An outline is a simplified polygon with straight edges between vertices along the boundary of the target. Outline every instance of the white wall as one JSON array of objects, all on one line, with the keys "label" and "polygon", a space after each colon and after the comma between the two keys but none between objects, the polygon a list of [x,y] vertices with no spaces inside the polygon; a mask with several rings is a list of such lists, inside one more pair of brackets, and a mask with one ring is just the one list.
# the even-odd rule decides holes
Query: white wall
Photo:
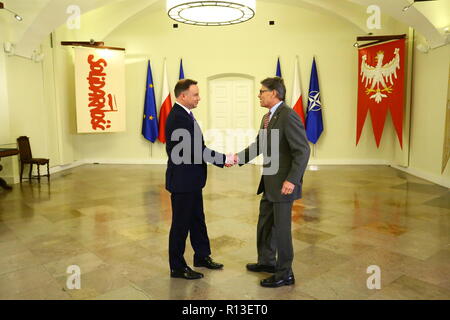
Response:
[{"label": "white wall", "polygon": [[[438,48],[427,53],[423,53],[417,50],[414,51],[413,87],[411,129],[410,172],[427,179],[439,182],[450,187],[450,169],[448,164],[443,174],[441,174],[441,169],[445,132],[445,118],[447,107],[448,81],[449,75],[450,53],[450,45],[445,47]],[[422,41],[419,35],[418,40]]]},{"label": "white wall", "polygon": [[[14,145],[10,145],[13,141],[11,137],[10,126],[10,117],[9,110],[8,93],[7,78],[6,61],[6,57],[3,51],[4,50],[0,50],[0,145],[4,145],[4,147],[14,147]],[[0,174],[2,178],[6,179],[8,183],[14,182],[14,169],[18,167],[14,165],[15,161],[17,157],[8,157],[2,158],[0,164],[3,168]]]},{"label": "white wall", "polygon": [[10,133],[9,105],[8,100],[7,74],[6,71],[6,58],[3,50],[0,50],[0,144],[5,144],[11,142]]},{"label": "white wall", "polygon": [[[107,44],[126,47],[128,62],[126,69],[128,132],[123,134],[79,135],[76,143],[83,159],[105,159],[121,161],[148,161],[150,153],[154,159],[165,158],[164,147],[160,143],[150,144],[140,136],[147,59],[151,60],[157,100],[160,101],[163,58],[167,59],[170,84],[172,89],[178,77],[179,59],[183,58],[185,75],[199,81],[202,100],[195,112],[196,118],[202,122],[204,130],[208,129],[208,111],[207,78],[221,73],[240,73],[256,77],[255,88],[259,88],[259,81],[268,76],[274,76],[276,60],[280,55],[283,75],[287,86],[287,102],[290,102],[294,62],[295,56],[299,57],[301,78],[305,105],[313,55],[317,62],[322,96],[324,124],[325,130],[316,147],[316,157],[311,160],[321,163],[387,163],[393,159],[393,148],[397,142],[391,122],[387,120],[380,149],[376,149],[369,118],[366,123],[360,144],[356,147],[356,128],[357,51],[352,45],[360,31],[355,26],[342,19],[298,7],[261,2],[258,6],[258,13],[255,18],[243,24],[218,28],[195,27],[181,24],[177,30],[172,28],[173,21],[168,20],[162,8],[148,8],[114,30],[105,40]],[[258,106],[254,121],[254,129],[258,126],[264,111]],[[268,20],[276,20],[275,26],[268,26]],[[259,105],[255,91],[255,106]]]},{"label": "white wall", "polygon": [[[366,121],[359,145],[356,147],[357,51],[353,46],[356,36],[363,34],[355,25],[337,17],[299,7],[267,2],[258,2],[258,12],[255,18],[243,24],[226,27],[196,27],[180,24],[178,29],[172,29],[173,21],[168,19],[163,7],[159,2],[125,21],[116,28],[107,27],[108,16],[120,21],[117,4],[112,8],[94,10],[83,21],[82,30],[69,30],[63,25],[53,33],[53,49],[48,38],[41,46],[46,59],[40,65],[20,58],[5,57],[3,69],[7,71],[7,94],[0,96],[0,102],[8,106],[0,109],[0,135],[14,140],[19,135],[30,135],[35,155],[51,158],[51,166],[72,164],[77,161],[89,161],[127,163],[155,163],[165,159],[164,145],[158,143],[152,144],[142,137],[141,128],[147,66],[147,59],[151,59],[157,104],[160,103],[163,60],[167,59],[170,85],[172,89],[178,77],[179,59],[183,58],[185,76],[199,80],[202,100],[194,113],[204,130],[208,129],[208,110],[207,79],[214,75],[235,73],[246,74],[257,79],[254,89],[259,89],[259,80],[275,74],[276,58],[280,56],[283,75],[287,86],[287,102],[290,103],[294,61],[295,56],[299,56],[301,80],[305,106],[313,55],[317,62],[322,99],[325,130],[316,147],[316,156],[310,159],[312,163],[392,164],[409,153],[411,173],[425,175],[434,182],[444,183],[449,177],[449,168],[442,177],[440,173],[446,100],[446,74],[449,62],[448,47],[436,50],[426,55],[415,52],[414,72],[413,117],[411,124],[411,149],[399,150],[398,143],[390,117],[387,117],[380,148],[376,148],[369,116]],[[60,40],[87,40],[91,38],[105,41],[107,45],[126,47],[127,132],[108,134],[76,134],[73,49],[60,46]],[[406,26],[385,18],[382,33],[389,34],[407,33]],[[254,129],[258,126],[264,111],[259,106],[255,91],[255,107]],[[432,143],[426,138],[431,131],[436,138]],[[0,82],[2,78],[2,54],[0,54]],[[268,20],[276,20],[275,26],[268,26]],[[103,40],[100,35],[110,31]],[[436,106],[430,113],[430,105]]]},{"label": "white wall", "polygon": [[32,60],[14,56],[7,59],[7,75],[10,121],[10,128],[11,136],[13,140],[20,136],[29,136],[33,152],[33,156],[38,157],[42,157],[48,154],[48,148],[46,139],[47,133],[47,115],[45,111],[43,97],[42,65],[31,61]]}]

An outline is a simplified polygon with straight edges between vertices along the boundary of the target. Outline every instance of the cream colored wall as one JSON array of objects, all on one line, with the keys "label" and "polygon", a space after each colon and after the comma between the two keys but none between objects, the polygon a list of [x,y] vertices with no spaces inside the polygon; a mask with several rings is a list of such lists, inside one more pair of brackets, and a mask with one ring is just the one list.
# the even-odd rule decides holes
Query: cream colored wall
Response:
[{"label": "cream colored wall", "polygon": [[[356,126],[357,52],[352,45],[361,31],[352,24],[339,18],[298,7],[258,1],[257,17],[246,23],[229,27],[212,28],[196,27],[180,24],[178,29],[173,29],[161,3],[158,2],[119,26],[102,40],[97,22],[107,20],[105,12],[112,13],[101,9],[89,14],[88,19],[83,19],[82,30],[72,31],[63,26],[55,30],[52,49],[48,39],[41,45],[46,58],[40,65],[17,57],[4,59],[7,72],[9,102],[7,108],[0,111],[2,117],[8,113],[11,139],[23,134],[31,135],[34,155],[51,158],[51,166],[69,165],[77,161],[128,163],[151,163],[165,161],[164,145],[158,143],[152,144],[142,137],[141,130],[145,86],[147,59],[151,59],[157,104],[160,105],[163,58],[167,59],[170,86],[173,88],[178,76],[179,59],[183,58],[185,75],[199,81],[202,100],[195,114],[204,130],[208,129],[208,110],[207,79],[214,75],[236,73],[246,74],[258,80],[274,75],[276,60],[279,55],[287,88],[287,101],[290,105],[294,60],[298,54],[300,65],[300,73],[305,105],[313,55],[317,61],[322,98],[325,130],[316,147],[316,156],[311,158],[310,163],[390,164],[398,154],[409,150],[398,151],[398,143],[390,117],[387,118],[380,149],[376,148],[369,116],[366,121],[359,145],[355,146]],[[127,132],[110,134],[76,134],[73,56],[73,49],[58,45],[63,40],[87,40],[92,38],[105,41],[107,45],[127,47],[126,72],[127,115]],[[448,168],[444,176],[439,176],[442,148],[446,91],[439,91],[437,84],[446,84],[445,71],[449,62],[447,49],[436,49],[427,55],[416,54],[414,69],[414,98],[410,158],[411,173],[426,175],[433,181],[449,178]],[[407,33],[406,26],[384,19],[384,33]],[[257,106],[253,128],[258,126],[264,111]],[[425,140],[430,131],[436,134],[436,141]],[[275,26],[268,26],[268,20],[276,20]],[[430,99],[436,107],[430,114]],[[259,104],[255,89],[255,107]],[[7,130],[3,129],[0,133],[7,137]],[[254,87],[259,89],[259,80]]]},{"label": "cream colored wall", "polygon": [[0,50],[0,144],[5,144],[11,142],[10,133],[10,124],[9,111],[8,94],[7,80],[6,65],[6,57],[3,50]]},{"label": "cream colored wall", "polygon": [[54,47],[52,51],[53,61],[53,72],[55,91],[55,98],[54,96],[55,105],[53,109],[57,122],[55,127],[58,137],[58,149],[60,157],[60,165],[68,165],[75,161],[79,160],[79,154],[77,150],[76,137],[76,120],[75,97],[75,84],[73,60],[73,51],[68,47],[61,47],[59,42],[66,39],[61,38],[57,31],[54,34]]},{"label": "cream colored wall", "polygon": [[[68,158],[64,156],[64,152],[67,148],[72,149],[73,147],[73,141],[66,138],[69,134],[71,130],[66,130],[61,119],[61,115],[65,113],[64,110],[68,110],[67,104],[60,104],[61,99],[60,98],[61,90],[58,90],[56,86],[60,81],[58,77],[61,68],[58,68],[58,62],[55,58],[54,54],[54,50],[51,46],[51,41],[49,36],[41,46],[42,51],[46,57],[42,63],[43,73],[44,103],[46,110],[48,125],[48,146],[49,144],[48,156],[51,160],[51,167],[64,164],[71,163],[75,160],[73,157]],[[63,86],[68,87],[70,82]]]},{"label": "cream colored wall", "polygon": [[[49,148],[48,138],[49,136],[47,111],[44,104],[43,93],[43,81],[42,64],[34,62],[26,58],[15,56],[6,56],[4,60],[4,64],[6,72],[6,93],[4,97],[2,94],[2,116],[1,125],[9,126],[9,134],[2,131],[2,136],[6,142],[15,144],[17,137],[24,135],[30,137],[30,141],[34,157],[47,157]],[[6,170],[1,174],[10,182],[18,182],[18,157],[9,157],[1,160]]]},{"label": "cream colored wall", "polygon": [[[3,142],[16,142],[17,137],[24,135],[30,137],[33,156],[49,158],[51,167],[74,162],[75,158],[67,152],[64,158],[61,153],[61,146],[69,150],[73,149],[73,141],[65,139],[67,131],[61,118],[60,114],[66,114],[67,104],[64,99],[60,99],[61,103],[56,103],[56,96],[64,95],[64,91],[56,91],[53,73],[54,68],[64,70],[67,64],[63,62],[63,68],[59,67],[54,62],[49,38],[40,46],[45,56],[44,61],[37,63],[25,58],[17,56],[5,56],[1,49],[0,62],[1,78],[5,78],[5,84],[0,87],[1,114],[0,121],[0,136]],[[15,171],[14,179],[17,183],[17,156],[1,160],[5,168],[3,176],[7,175],[7,179]],[[64,87],[70,87],[72,74],[64,80]],[[66,116],[67,122],[71,120],[72,116]]]},{"label": "cream colored wall", "polygon": [[29,136],[32,147],[34,157],[45,157],[48,153],[48,146],[47,139],[48,135],[47,114],[44,106],[43,91],[42,64],[32,62],[31,60],[15,56],[7,57],[7,74],[8,94],[10,121],[10,136],[14,142],[18,136]]},{"label": "cream colored wall", "polygon": [[[3,51],[4,50],[0,50],[0,145],[7,145],[4,147],[12,147],[15,145],[8,145],[15,141],[11,138],[10,125],[10,117],[9,110],[8,93],[7,78],[6,61],[6,57]],[[2,178],[6,179],[8,183],[14,183],[14,170],[18,171],[17,170],[17,165],[15,165],[17,158],[15,155],[14,157],[10,157],[2,158],[0,164],[3,168],[1,174],[0,172]]]},{"label": "cream colored wall", "polygon": [[[447,100],[450,54],[450,48],[447,44],[447,46],[435,49],[425,54],[417,50],[414,51],[413,87],[411,127],[410,172],[431,180],[439,182],[450,187],[450,169],[448,165],[443,174],[441,174],[441,167],[444,141],[445,121],[445,117],[447,106]],[[422,41],[419,35],[418,40]]]},{"label": "cream colored wall", "polygon": [[[168,20],[162,8],[150,7],[120,26],[104,39],[107,44],[126,47],[128,64],[126,68],[128,132],[119,134],[77,135],[76,143],[83,159],[125,162],[142,162],[165,158],[164,146],[160,143],[150,144],[140,134],[143,105],[147,58],[151,59],[157,102],[160,103],[163,58],[167,59],[170,84],[172,89],[178,77],[179,59],[183,58],[185,75],[199,81],[202,100],[195,114],[204,130],[208,129],[208,111],[207,78],[221,73],[241,73],[256,77],[255,88],[259,88],[259,80],[274,75],[276,60],[280,55],[283,75],[288,89],[286,102],[290,103],[294,61],[296,54],[299,58],[301,78],[305,105],[313,55],[317,60],[322,97],[325,130],[316,147],[316,157],[312,158],[313,163],[387,163],[392,160],[393,148],[397,142],[391,122],[387,121],[380,149],[376,148],[369,119],[368,118],[359,146],[355,146],[356,128],[357,52],[352,45],[360,31],[353,25],[341,19],[297,7],[261,2],[258,6],[256,17],[248,22],[236,26],[216,28],[195,27],[181,24],[177,30],[172,28],[173,21]],[[258,126],[264,110],[258,107],[254,121],[254,129]],[[275,26],[268,26],[268,20],[276,20]],[[259,105],[255,91],[255,106]]]}]

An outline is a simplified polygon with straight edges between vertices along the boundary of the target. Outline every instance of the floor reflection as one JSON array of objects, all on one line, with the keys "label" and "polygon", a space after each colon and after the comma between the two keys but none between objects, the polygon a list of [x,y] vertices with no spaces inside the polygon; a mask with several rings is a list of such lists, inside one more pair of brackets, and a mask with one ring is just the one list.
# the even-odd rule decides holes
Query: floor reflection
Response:
[{"label": "floor reflection", "polygon": [[[385,166],[320,166],[318,171],[307,171],[304,180],[303,199],[294,202],[292,213],[292,231],[295,254],[293,267],[296,278],[296,286],[275,289],[261,288],[258,282],[268,275],[247,272],[244,264],[256,261],[256,229],[260,196],[255,195],[261,170],[254,166],[223,169],[210,166],[208,183],[203,192],[206,218],[214,259],[226,265],[221,272],[197,268],[206,275],[202,280],[190,281],[169,278],[167,250],[171,216],[170,194],[164,189],[165,165],[85,165],[52,175],[50,183],[43,179],[40,184],[35,181],[14,185],[12,192],[0,191],[0,299],[450,299],[450,192],[445,188]],[[383,284],[380,290],[367,289],[367,268],[370,264],[380,266]],[[74,264],[81,268],[81,290],[66,289],[67,267]],[[188,240],[185,257],[192,267],[193,252]]]}]

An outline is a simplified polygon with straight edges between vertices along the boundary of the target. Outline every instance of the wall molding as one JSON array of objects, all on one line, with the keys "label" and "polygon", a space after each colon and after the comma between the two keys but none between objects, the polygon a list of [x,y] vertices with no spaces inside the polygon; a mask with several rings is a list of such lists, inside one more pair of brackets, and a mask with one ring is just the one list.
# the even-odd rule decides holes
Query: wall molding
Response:
[{"label": "wall molding", "polygon": [[167,158],[158,158],[154,159],[91,159],[83,160],[84,164],[115,164],[132,165],[153,164],[166,165],[167,163]]},{"label": "wall molding", "polygon": [[410,168],[403,167],[396,165],[390,165],[394,168],[412,175],[423,179],[437,184],[445,187],[450,188],[450,180],[444,176],[443,175],[433,174],[428,173],[414,168]]},{"label": "wall molding", "polygon": [[64,171],[70,169],[86,164],[86,162],[82,160],[78,160],[74,162],[69,164],[64,165],[60,165],[56,166],[50,168],[50,175],[59,172]]},{"label": "wall molding", "polygon": [[[312,159],[308,164],[308,166],[332,165],[379,165],[390,166],[393,168],[448,188],[450,188],[450,181],[445,176],[432,174],[416,169],[403,167],[392,164],[388,161],[380,159],[334,159],[316,160]],[[50,174],[53,174],[88,164],[105,164],[128,165],[167,165],[167,159],[160,158],[162,159],[117,159],[113,160],[109,159],[89,159],[76,161],[70,164],[56,166],[50,168]],[[13,177],[7,176],[2,177],[9,183],[14,183]],[[260,165],[260,163],[252,163],[252,165]]]},{"label": "wall molding", "polygon": [[310,159],[308,165],[391,165],[391,162],[381,159],[319,159]]}]

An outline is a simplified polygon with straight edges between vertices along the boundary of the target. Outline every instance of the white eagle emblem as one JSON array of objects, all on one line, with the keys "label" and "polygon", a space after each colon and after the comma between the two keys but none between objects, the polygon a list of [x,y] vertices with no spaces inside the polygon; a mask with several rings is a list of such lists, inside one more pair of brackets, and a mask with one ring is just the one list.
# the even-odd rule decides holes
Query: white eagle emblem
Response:
[{"label": "white eagle emblem", "polygon": [[[396,70],[400,68],[400,63],[399,48],[395,48],[394,54],[395,54],[394,58],[389,62],[383,66],[384,51],[378,51],[375,60],[378,62],[374,68],[366,63],[367,55],[362,56],[361,70],[360,75],[362,75],[361,83],[365,80],[366,93],[367,95],[372,94],[369,99],[374,99],[378,103],[388,96],[384,93],[393,93],[392,85],[394,84],[392,76],[394,75],[395,79],[397,78]],[[371,84],[371,88],[367,88],[368,84]],[[390,82],[391,86],[387,86]]]}]

